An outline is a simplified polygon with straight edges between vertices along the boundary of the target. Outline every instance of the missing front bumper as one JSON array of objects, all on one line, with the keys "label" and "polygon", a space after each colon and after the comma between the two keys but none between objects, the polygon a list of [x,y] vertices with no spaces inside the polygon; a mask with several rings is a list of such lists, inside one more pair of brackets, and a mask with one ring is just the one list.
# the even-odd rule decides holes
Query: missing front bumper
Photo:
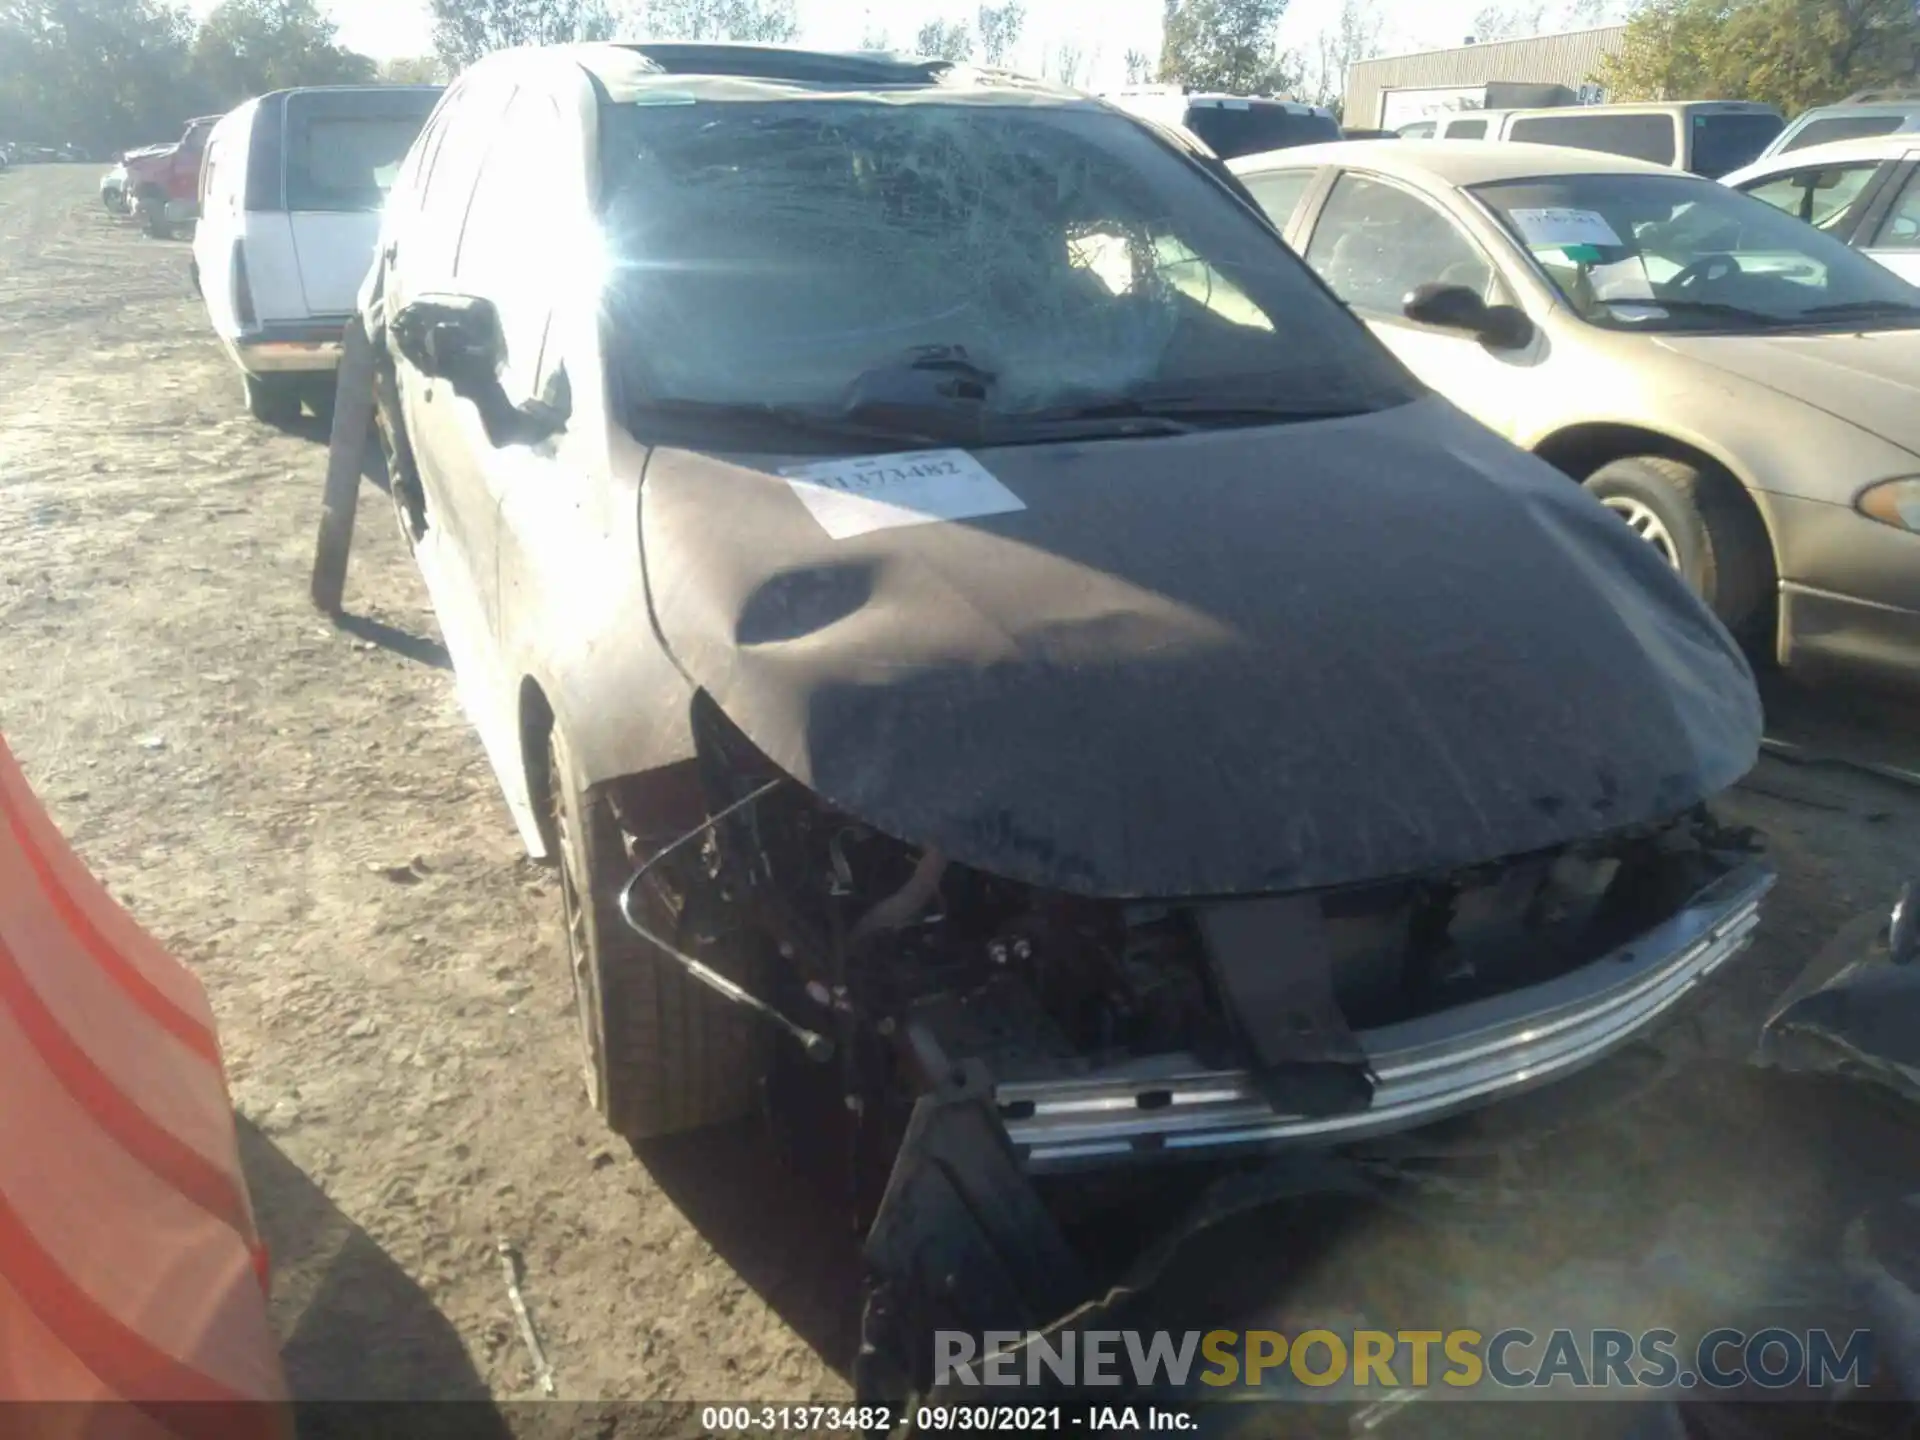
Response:
[{"label": "missing front bumper", "polygon": [[1026,1173],[1039,1174],[1174,1157],[1198,1158],[1297,1146],[1326,1146],[1409,1129],[1512,1096],[1578,1071],[1635,1038],[1749,943],[1758,921],[1759,904],[1776,879],[1769,867],[1755,860],[1714,882],[1671,918],[1619,949],[1563,977],[1402,1024],[1357,1034],[1379,1083],[1366,1110],[1334,1115],[1276,1114],[1244,1071],[1205,1071],[1186,1056],[1159,1056],[1104,1074],[1066,1080],[999,1084],[993,1099]]}]

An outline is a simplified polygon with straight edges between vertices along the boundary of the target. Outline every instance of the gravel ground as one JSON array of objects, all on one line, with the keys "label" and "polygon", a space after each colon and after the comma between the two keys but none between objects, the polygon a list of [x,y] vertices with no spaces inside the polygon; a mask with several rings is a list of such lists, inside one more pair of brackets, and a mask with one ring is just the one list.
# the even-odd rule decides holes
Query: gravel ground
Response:
[{"label": "gravel ground", "polygon": [[[852,1336],[852,1245],[825,1209],[745,1130],[633,1152],[605,1135],[581,1097],[550,875],[524,859],[476,739],[459,714],[429,605],[376,492],[366,492],[342,627],[318,618],[305,599],[325,456],[320,435],[271,432],[245,417],[237,381],[187,289],[185,245],[146,240],[98,206],[92,167],[48,166],[0,175],[0,726],[63,830],[120,899],[205,981],[221,1025],[257,1208],[276,1257],[276,1312],[295,1389],[306,1398],[509,1398],[537,1393],[505,1296],[494,1245],[505,1238],[525,1254],[527,1295],[567,1398],[828,1399],[844,1396]],[[1679,1086],[1557,1140],[1553,1173],[1603,1213],[1650,1218],[1644,1231],[1771,1234],[1790,1212],[1780,1186],[1839,1216],[1855,1152],[1832,1148],[1853,1100],[1762,1081],[1740,1066],[1766,1004],[1848,920],[1887,903],[1900,877],[1920,867],[1920,796],[1847,772],[1766,762],[1732,802],[1737,818],[1763,829],[1783,877],[1759,945],[1709,996]],[[1788,737],[1920,768],[1920,729],[1910,700],[1782,691],[1775,707]],[[1315,1253],[1309,1272],[1364,1274],[1395,1253],[1397,1231],[1370,1225]],[[1272,1314],[1274,1293],[1228,1293],[1188,1268],[1187,1295]],[[1299,1243],[1268,1237],[1261,1252],[1301,1274]],[[1536,1232],[1524,1273],[1545,1284],[1550,1248]]]}]

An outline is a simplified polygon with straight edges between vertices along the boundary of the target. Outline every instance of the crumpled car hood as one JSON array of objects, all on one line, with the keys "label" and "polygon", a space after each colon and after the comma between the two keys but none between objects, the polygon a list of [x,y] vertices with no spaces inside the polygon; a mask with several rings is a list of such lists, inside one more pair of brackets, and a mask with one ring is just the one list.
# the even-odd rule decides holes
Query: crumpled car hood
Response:
[{"label": "crumpled car hood", "polygon": [[1812,406],[1898,446],[1920,454],[1920,330],[1896,330],[1857,334],[1809,335],[1660,337],[1663,347]]},{"label": "crumpled car hood", "polygon": [[682,669],[768,757],[831,804],[887,833],[1005,877],[1086,895],[1179,897],[1313,888],[1476,863],[1670,815],[1725,787],[1754,764],[1762,722],[1751,673],[1731,638],[1652,551],[1579,488],[1434,397],[1387,412],[1339,420],[1161,438],[984,449],[976,457],[1026,508],[832,539],[779,472],[820,457],[746,457],[664,449],[652,452],[641,491],[641,539],[655,626]]}]

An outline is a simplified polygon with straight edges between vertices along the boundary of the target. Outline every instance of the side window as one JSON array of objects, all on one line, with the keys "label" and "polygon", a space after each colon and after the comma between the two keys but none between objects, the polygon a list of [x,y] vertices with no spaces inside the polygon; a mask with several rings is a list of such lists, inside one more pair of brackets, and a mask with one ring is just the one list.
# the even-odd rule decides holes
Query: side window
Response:
[{"label": "side window", "polygon": [[1920,249],[1920,169],[1916,169],[1905,184],[1870,245],[1869,249],[1911,251]]},{"label": "side window", "polygon": [[1284,231],[1304,194],[1311,184],[1315,174],[1311,168],[1241,176],[1243,182],[1275,226]]},{"label": "side window", "polygon": [[1444,133],[1444,138],[1453,139],[1485,139],[1488,122],[1484,119],[1475,119],[1449,122]]},{"label": "side window", "polygon": [[1426,200],[1396,186],[1345,174],[1336,184],[1316,224],[1304,257],[1340,298],[1358,309],[1397,316],[1408,293],[1424,283],[1460,284],[1484,296],[1493,289],[1493,275],[1487,259],[1450,219]]},{"label": "side window", "polygon": [[1674,118],[1664,113],[1616,115],[1545,115],[1516,118],[1512,123],[1508,135],[1511,140],[1561,145],[1636,158],[1663,165],[1673,165],[1677,152]]},{"label": "side window", "polygon": [[423,169],[418,214],[405,239],[406,252],[400,262],[415,290],[451,281],[470,202],[509,97],[496,92],[476,90],[465,94],[443,116],[442,135]]},{"label": "side window", "polygon": [[455,289],[492,300],[498,311],[507,351],[503,382],[516,401],[536,396],[543,376],[541,357],[559,279],[549,253],[568,195],[560,180],[569,158],[559,111],[549,96],[521,90],[509,105],[481,168],[464,223],[454,271]]},{"label": "side window", "polygon": [[1808,187],[1805,182],[1805,172],[1793,172],[1742,187],[1743,193],[1803,220],[1807,218]]}]

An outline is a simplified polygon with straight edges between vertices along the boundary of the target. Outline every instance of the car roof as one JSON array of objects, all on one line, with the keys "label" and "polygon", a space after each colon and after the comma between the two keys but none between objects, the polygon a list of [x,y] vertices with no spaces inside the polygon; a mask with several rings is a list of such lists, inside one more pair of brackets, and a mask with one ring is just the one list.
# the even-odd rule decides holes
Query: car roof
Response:
[{"label": "car roof", "polygon": [[617,103],[641,99],[651,92],[703,100],[755,100],[807,92],[845,93],[884,90],[892,100],[951,99],[958,92],[1000,91],[1030,101],[1094,105],[1085,93],[1006,72],[937,59],[903,56],[877,51],[837,52],[739,42],[580,42],[497,52],[477,63],[475,69],[531,63],[571,63],[587,71],[607,98]]},{"label": "car roof", "polygon": [[1897,159],[1920,148],[1920,133],[1907,131],[1837,140],[1775,153],[1742,169],[1741,174],[1779,171],[1801,167],[1806,164],[1859,159]]},{"label": "car roof", "polygon": [[1722,177],[1722,183],[1735,186],[1755,179],[1824,164],[1864,160],[1877,161],[1896,160],[1909,153],[1920,149],[1920,135],[1910,131],[1846,139],[1776,152]]},{"label": "car roof", "polygon": [[1810,108],[1796,118],[1795,124],[1803,124],[1810,119],[1854,115],[1903,115],[1920,113],[1920,98],[1904,100],[1861,101],[1844,101]]},{"label": "car roof", "polygon": [[1433,178],[1458,188],[1496,181],[1585,173],[1641,173],[1673,177],[1681,173],[1653,163],[1573,147],[1498,141],[1396,139],[1347,141],[1295,147],[1240,157],[1228,162],[1229,168],[1240,175],[1272,169],[1351,165],[1405,178]]},{"label": "car roof", "polygon": [[265,93],[257,97],[260,102],[298,94],[363,93],[440,93],[447,87],[437,84],[413,84],[403,85],[367,84],[288,87]]}]

